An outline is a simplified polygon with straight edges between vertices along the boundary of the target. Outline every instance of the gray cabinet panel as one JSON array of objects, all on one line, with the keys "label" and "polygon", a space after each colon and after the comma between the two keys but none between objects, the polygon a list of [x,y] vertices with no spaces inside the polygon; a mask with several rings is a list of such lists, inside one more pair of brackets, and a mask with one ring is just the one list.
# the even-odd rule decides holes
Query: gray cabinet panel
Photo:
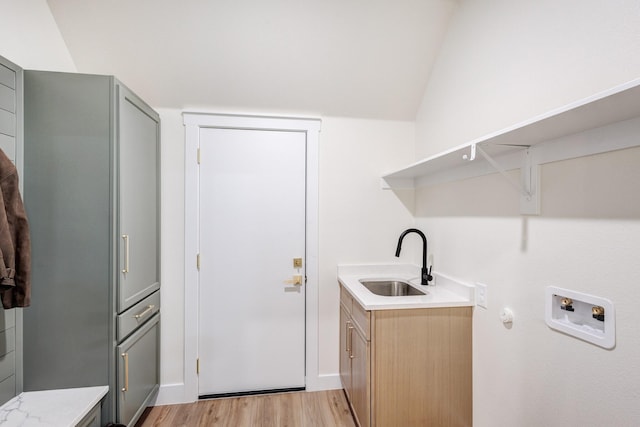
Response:
[{"label": "gray cabinet panel", "polygon": [[15,375],[13,375],[1,381],[0,382],[0,402],[5,403],[11,399],[16,395],[15,388],[16,390],[16,379]]},{"label": "gray cabinet panel", "polygon": [[158,194],[155,190],[158,177],[158,145],[159,131],[157,115],[151,114],[135,96],[121,85],[118,89],[119,101],[118,105],[119,129],[119,212],[121,243],[121,271],[119,285],[119,301],[118,312],[122,312],[132,305],[159,288],[159,255],[158,228],[159,224],[158,203]]},{"label": "gray cabinet panel", "polygon": [[129,425],[137,419],[157,392],[159,381],[159,336],[160,332],[159,323],[160,314],[158,314],[133,335],[116,348],[119,356],[119,365],[118,388],[119,393],[118,422]]},{"label": "gray cabinet panel", "polygon": [[15,332],[13,328],[11,328],[0,332],[0,355],[4,355],[15,350],[15,346],[16,342]]},{"label": "gray cabinet panel", "polygon": [[16,117],[14,113],[4,110],[0,109],[0,133],[11,136],[16,136]]},{"label": "gray cabinet panel", "polygon": [[6,310],[0,306],[0,331],[10,328],[14,327],[16,324],[16,312],[14,309]]},{"label": "gray cabinet panel", "polygon": [[[24,313],[24,391],[104,385],[109,385],[109,356],[112,349],[112,310],[109,303],[112,297],[111,238],[112,234],[111,219],[110,139],[111,87],[108,79],[94,79],[89,76],[25,71],[25,133],[24,160],[26,173],[23,179],[25,190],[24,199],[30,222],[32,266],[32,304]],[[72,98],[80,96],[83,102],[72,102]]]},{"label": "gray cabinet panel", "polygon": [[15,90],[16,86],[16,78],[14,69],[8,67],[0,63],[0,84],[4,85]]},{"label": "gray cabinet panel", "polygon": [[0,108],[10,112],[15,113],[16,107],[16,94],[15,90],[4,85],[0,85]]},{"label": "gray cabinet panel", "polygon": [[10,327],[0,332],[0,381],[3,381],[10,377],[14,376],[16,368],[16,340],[15,327]]},{"label": "gray cabinet panel", "polygon": [[[131,307],[159,288],[158,228],[145,223],[159,224],[158,170],[159,118],[145,103],[131,95],[142,115],[133,114],[125,115],[129,107],[122,105],[121,93],[130,92],[112,76],[104,76],[38,71],[25,71],[25,178],[25,206],[30,218],[32,253],[32,306],[24,312],[25,335],[25,391],[44,389],[108,385],[110,389],[103,402],[101,424],[116,421],[118,410],[118,371],[116,347],[119,339],[117,332],[117,313],[122,311],[117,304],[122,293],[124,261],[129,254],[129,270],[125,279],[136,279],[131,287],[128,282],[124,289],[134,289],[128,300]],[[150,161],[136,159],[134,172],[123,175],[123,154],[130,151]],[[144,194],[144,210],[135,205],[129,213],[127,189],[140,186],[135,195]],[[129,236],[129,253],[125,252],[121,228],[126,225]],[[139,179],[147,166],[156,179]],[[131,219],[123,218],[123,210],[132,215]],[[130,128],[137,130],[128,138]],[[146,242],[140,250],[138,242]]]},{"label": "gray cabinet panel", "polygon": [[16,142],[15,137],[7,135],[0,133],[0,147],[4,152],[11,160],[15,162],[16,154]]},{"label": "gray cabinet panel", "polygon": [[1,356],[0,357],[0,382],[15,374],[15,351],[11,351]]}]

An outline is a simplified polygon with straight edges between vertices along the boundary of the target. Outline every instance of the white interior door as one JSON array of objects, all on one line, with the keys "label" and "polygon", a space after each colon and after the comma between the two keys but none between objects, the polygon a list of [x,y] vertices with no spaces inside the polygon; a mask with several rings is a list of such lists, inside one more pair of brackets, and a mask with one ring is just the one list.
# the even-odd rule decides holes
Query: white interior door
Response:
[{"label": "white interior door", "polygon": [[[199,396],[305,387],[305,178],[306,136],[304,132],[203,128],[200,132],[199,203],[199,248],[200,254],[198,355],[200,363],[198,386]],[[290,283],[297,274],[303,277],[301,286]],[[294,258],[302,258],[302,268],[294,267]]]}]

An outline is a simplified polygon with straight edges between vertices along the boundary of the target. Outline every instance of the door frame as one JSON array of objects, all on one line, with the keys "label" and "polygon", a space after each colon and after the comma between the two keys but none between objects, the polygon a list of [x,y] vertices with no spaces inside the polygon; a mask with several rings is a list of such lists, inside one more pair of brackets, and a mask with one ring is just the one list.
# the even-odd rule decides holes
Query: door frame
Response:
[{"label": "door frame", "polygon": [[196,262],[198,251],[199,219],[198,198],[198,152],[200,128],[225,128],[255,130],[272,130],[305,132],[306,136],[306,265],[305,332],[305,375],[306,389],[310,391],[319,389],[318,342],[318,298],[319,273],[318,260],[318,199],[319,195],[318,154],[319,135],[321,123],[320,119],[239,115],[190,112],[183,112],[183,122],[185,126],[185,260],[184,337],[184,402],[192,402],[198,400],[198,377],[197,372],[198,342],[198,311],[192,308],[198,307],[198,271]]}]

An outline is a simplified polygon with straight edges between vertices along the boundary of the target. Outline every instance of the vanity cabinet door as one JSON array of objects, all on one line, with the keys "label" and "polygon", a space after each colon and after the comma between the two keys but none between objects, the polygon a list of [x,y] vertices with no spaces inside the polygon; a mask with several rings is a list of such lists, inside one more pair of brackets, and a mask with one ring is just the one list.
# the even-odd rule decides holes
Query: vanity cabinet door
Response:
[{"label": "vanity cabinet door", "polygon": [[343,305],[340,306],[340,323],[341,327],[340,332],[340,375],[343,387],[344,388],[348,399],[351,399],[351,389],[352,385],[351,372],[351,361],[350,357],[351,351],[350,347],[351,345],[352,331],[353,327],[349,315]]},{"label": "vanity cabinet door", "polygon": [[159,388],[159,348],[160,332],[159,323],[160,315],[158,314],[147,323],[117,347],[118,367],[118,383],[117,387],[118,395],[117,422],[128,425],[142,413]]},{"label": "vanity cabinet door", "polygon": [[342,384],[354,414],[360,427],[370,427],[370,343],[367,336],[369,329],[369,312],[367,312],[341,288],[340,321],[340,375]]},{"label": "vanity cabinet door", "polygon": [[353,409],[359,423],[360,427],[370,427],[370,344],[357,328],[353,328],[351,336],[351,378],[352,382],[351,399]]}]

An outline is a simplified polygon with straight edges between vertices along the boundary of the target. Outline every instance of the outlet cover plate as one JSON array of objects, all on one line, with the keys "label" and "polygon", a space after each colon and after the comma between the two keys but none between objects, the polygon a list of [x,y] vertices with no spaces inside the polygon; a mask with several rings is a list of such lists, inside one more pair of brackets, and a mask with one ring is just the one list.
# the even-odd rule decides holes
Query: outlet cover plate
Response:
[{"label": "outlet cover plate", "polygon": [[488,294],[487,285],[482,283],[477,282],[475,286],[475,299],[476,305],[482,307],[486,309],[487,308]]}]

